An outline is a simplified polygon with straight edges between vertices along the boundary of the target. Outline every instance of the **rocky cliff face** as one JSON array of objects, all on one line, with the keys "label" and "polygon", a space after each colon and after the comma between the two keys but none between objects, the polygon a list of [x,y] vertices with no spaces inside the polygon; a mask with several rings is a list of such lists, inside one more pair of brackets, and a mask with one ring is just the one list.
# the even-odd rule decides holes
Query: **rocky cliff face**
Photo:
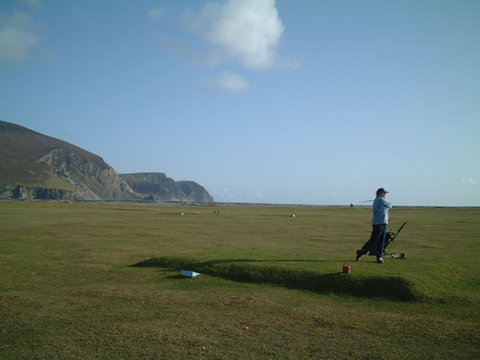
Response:
[{"label": "rocky cliff face", "polygon": [[12,198],[22,200],[34,199],[45,200],[75,200],[76,196],[75,192],[63,189],[48,188],[34,187],[28,187],[21,185],[14,186],[16,187],[11,186],[8,190],[4,188],[0,190],[0,198],[2,198],[1,194],[6,195],[5,198]]},{"label": "rocky cliff face", "polygon": [[38,162],[46,163],[56,176],[68,183],[72,184],[76,188],[73,198],[77,200],[131,200],[139,198],[126,183],[122,181],[116,171],[106,163],[102,162],[93,162],[65,148],[59,148],[51,151],[46,155],[40,158]]},{"label": "rocky cliff face", "polygon": [[192,203],[205,203],[214,202],[214,200],[206,190],[198,184],[192,181],[179,181],[177,182],[167,176],[163,173],[135,173],[133,174],[121,174],[120,177],[137,193],[154,201],[174,201]]},{"label": "rocky cliff face", "polygon": [[97,161],[93,162],[70,150],[65,148],[52,149],[51,151],[37,160],[37,164],[43,164],[48,171],[57,177],[58,187],[47,186],[40,184],[31,183],[25,184],[2,184],[0,187],[0,198],[53,200],[134,200],[140,198],[119,176],[114,169],[102,161]]},{"label": "rocky cliff face", "polygon": [[178,181],[177,183],[184,194],[185,194],[192,199],[195,199],[196,202],[207,203],[214,202],[214,198],[210,195],[204,187],[195,182],[191,181]]}]

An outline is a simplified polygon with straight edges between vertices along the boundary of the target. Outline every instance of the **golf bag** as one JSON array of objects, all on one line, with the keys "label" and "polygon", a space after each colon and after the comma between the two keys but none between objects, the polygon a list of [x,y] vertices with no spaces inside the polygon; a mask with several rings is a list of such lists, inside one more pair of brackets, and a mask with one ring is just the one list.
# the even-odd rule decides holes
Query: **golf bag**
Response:
[{"label": "golf bag", "polygon": [[384,254],[386,254],[386,249],[394,240],[395,239],[406,224],[406,222],[404,222],[397,231],[396,233],[394,232],[387,232],[385,237]]},{"label": "golf bag", "polygon": [[[396,232],[387,232],[385,236],[384,252],[383,253],[384,257],[398,257],[398,255],[394,253],[391,254],[386,252],[387,247],[392,243],[406,224],[406,222],[404,222]],[[371,249],[369,254],[370,256],[374,256],[374,254]]]}]

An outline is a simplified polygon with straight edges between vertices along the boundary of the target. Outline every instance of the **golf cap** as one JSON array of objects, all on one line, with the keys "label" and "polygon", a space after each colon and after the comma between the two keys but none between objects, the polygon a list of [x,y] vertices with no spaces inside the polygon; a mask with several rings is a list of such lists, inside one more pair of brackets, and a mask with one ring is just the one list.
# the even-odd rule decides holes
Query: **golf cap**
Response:
[{"label": "golf cap", "polygon": [[390,192],[386,190],[383,188],[379,188],[376,192],[376,194],[377,196],[383,193],[388,193]]}]

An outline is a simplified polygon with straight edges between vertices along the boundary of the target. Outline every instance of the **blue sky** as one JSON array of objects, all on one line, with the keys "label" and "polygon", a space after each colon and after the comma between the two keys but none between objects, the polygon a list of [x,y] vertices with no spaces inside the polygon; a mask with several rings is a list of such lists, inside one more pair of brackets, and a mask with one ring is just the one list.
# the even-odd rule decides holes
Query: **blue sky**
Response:
[{"label": "blue sky", "polygon": [[100,155],[119,172],[164,172],[175,180],[194,180],[205,187],[219,201],[312,204],[348,204],[371,199],[377,187],[386,187],[393,205],[480,205],[480,1],[454,0],[390,1],[248,0],[202,1],[198,0],[88,1],[10,0],[0,2],[0,118],[67,141]]}]

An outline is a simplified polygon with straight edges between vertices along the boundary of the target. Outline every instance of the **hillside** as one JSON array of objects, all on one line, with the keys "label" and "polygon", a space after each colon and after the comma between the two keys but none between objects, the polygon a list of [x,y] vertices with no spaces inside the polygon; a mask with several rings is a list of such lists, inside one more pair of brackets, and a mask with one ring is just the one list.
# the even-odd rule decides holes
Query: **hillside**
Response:
[{"label": "hillside", "polygon": [[205,203],[214,201],[213,197],[200,185],[192,181],[176,181],[168,177],[163,173],[136,173],[132,174],[120,174],[121,179],[127,183],[135,192],[140,194],[155,201],[165,201],[194,202]]},{"label": "hillside", "polygon": [[[156,201],[178,201],[197,202],[214,201],[204,188],[194,182],[187,182],[188,186],[177,183],[163,174],[164,182],[153,181],[151,185],[151,192],[145,192],[145,186],[138,192],[134,191],[124,179],[108,164],[101,157],[69,143],[31,130],[27,128],[0,120],[0,198],[60,200],[116,200],[121,201],[150,199]],[[162,187],[158,188],[161,183]]]}]

